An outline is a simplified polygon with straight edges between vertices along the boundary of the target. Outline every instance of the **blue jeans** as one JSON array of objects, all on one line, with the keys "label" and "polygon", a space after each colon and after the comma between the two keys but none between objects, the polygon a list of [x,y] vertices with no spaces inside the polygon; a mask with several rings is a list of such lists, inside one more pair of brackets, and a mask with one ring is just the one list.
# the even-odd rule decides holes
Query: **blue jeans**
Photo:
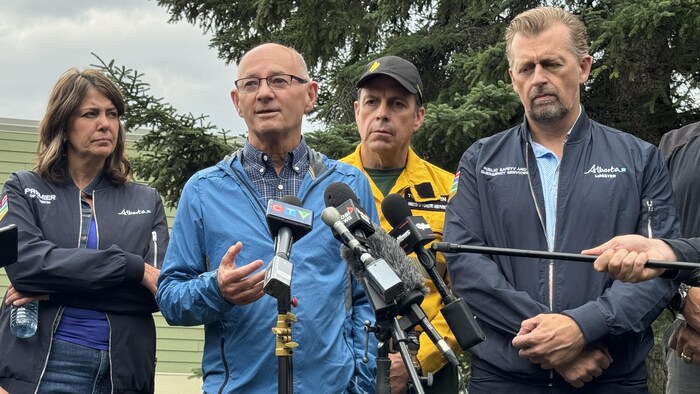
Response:
[{"label": "blue jeans", "polygon": [[109,356],[107,351],[98,350],[54,338],[46,370],[41,380],[38,392],[49,394],[66,394],[81,393],[104,394],[111,393],[111,386]]}]

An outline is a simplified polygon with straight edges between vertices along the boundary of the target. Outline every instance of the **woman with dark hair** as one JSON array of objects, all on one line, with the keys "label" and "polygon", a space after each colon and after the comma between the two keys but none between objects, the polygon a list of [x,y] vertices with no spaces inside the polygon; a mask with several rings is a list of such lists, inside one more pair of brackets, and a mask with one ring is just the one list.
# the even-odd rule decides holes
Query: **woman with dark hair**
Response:
[{"label": "woman with dark hair", "polygon": [[[129,181],[131,168],[125,153],[125,130],[120,120],[125,108],[124,100],[117,86],[99,71],[70,69],[59,78],[50,95],[46,113],[39,126],[39,141],[37,165],[34,171],[17,171],[5,182],[1,199],[6,199],[6,212],[0,219],[0,226],[12,223],[18,226],[18,262],[6,267],[10,283],[0,317],[0,388],[12,393],[111,393],[152,393],[154,389],[156,328],[151,314],[158,309],[154,298],[160,266],[168,241],[167,223],[160,195],[152,188]],[[38,299],[38,332],[29,338],[17,338],[9,331],[10,309]]]}]

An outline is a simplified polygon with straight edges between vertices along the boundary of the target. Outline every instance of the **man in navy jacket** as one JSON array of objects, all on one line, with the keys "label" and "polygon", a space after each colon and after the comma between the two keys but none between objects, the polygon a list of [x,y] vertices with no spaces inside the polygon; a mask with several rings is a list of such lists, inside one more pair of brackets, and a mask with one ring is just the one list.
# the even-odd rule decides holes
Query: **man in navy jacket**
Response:
[{"label": "man in navy jacket", "polygon": [[[467,150],[461,159],[447,210],[444,241],[453,243],[577,253],[617,234],[636,233],[649,237],[678,237],[679,231],[669,177],[659,151],[650,144],[589,119],[580,102],[580,85],[587,81],[593,58],[588,54],[586,28],[577,17],[561,9],[544,7],[520,13],[507,29],[506,38],[511,81],[525,108],[524,123],[477,142]],[[448,267],[454,290],[470,304],[488,339],[472,348],[472,373],[470,393],[517,392],[558,392],[584,387],[589,392],[639,393],[647,391],[644,360],[654,341],[650,326],[675,293],[675,286],[670,281],[654,280],[636,285],[619,282],[583,263],[541,259],[474,254],[448,255]]]}]

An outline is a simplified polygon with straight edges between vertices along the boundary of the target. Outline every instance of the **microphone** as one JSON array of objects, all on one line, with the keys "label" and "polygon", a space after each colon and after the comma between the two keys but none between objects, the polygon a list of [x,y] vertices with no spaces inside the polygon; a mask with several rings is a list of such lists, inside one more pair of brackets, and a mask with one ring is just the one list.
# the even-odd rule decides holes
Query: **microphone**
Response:
[{"label": "microphone", "polygon": [[[365,243],[368,237],[372,235],[375,230],[374,226],[369,217],[360,204],[357,197],[347,184],[340,182],[336,182],[329,185],[324,192],[324,199],[326,207],[332,206],[337,208],[344,224],[359,242]],[[340,240],[335,231],[334,236]]]},{"label": "microphone", "polygon": [[325,224],[334,229],[341,242],[349,248],[353,257],[358,259],[348,260],[351,271],[355,277],[361,280],[366,277],[368,282],[387,304],[392,303],[401,293],[403,287],[401,280],[384,259],[377,259],[371,255],[367,249],[353,236],[345,225],[338,210],[334,207],[326,207],[323,211],[321,217]]},{"label": "microphone", "polygon": [[280,300],[289,299],[289,295],[293,266],[289,259],[293,242],[297,241],[312,230],[313,211],[302,208],[302,203],[297,197],[289,195],[283,197],[281,201],[269,200],[266,215],[267,224],[274,239],[274,255],[267,268],[263,286],[264,292]]},{"label": "microphone", "polygon": [[465,301],[461,298],[456,298],[446,284],[437,270],[435,256],[423,246],[437,238],[428,223],[421,216],[413,216],[406,200],[398,194],[393,193],[386,196],[381,205],[383,214],[394,229],[389,233],[399,242],[405,253],[415,252],[419,261],[430,277],[441,296],[444,305],[441,312],[461,348],[465,350],[485,340],[485,335]]},{"label": "microphone", "polygon": [[428,273],[442,297],[444,304],[448,304],[456,299],[442,279],[437,269],[434,255],[422,246],[436,239],[436,237],[428,223],[421,217],[413,215],[405,199],[400,195],[395,193],[391,193],[384,198],[381,205],[382,212],[391,226],[393,227],[389,234],[398,241],[400,246],[406,254],[415,253],[419,261]]},{"label": "microphone", "polygon": [[[373,235],[369,237],[364,245],[369,254],[385,260],[400,279],[402,283],[402,295],[416,289],[423,295],[429,294],[429,290],[425,284],[423,276],[416,267],[415,259],[408,257],[395,240],[384,230],[381,227],[377,226]],[[343,246],[341,249],[341,257],[348,262],[352,270],[356,271],[363,266],[348,247]],[[356,277],[361,278],[363,272],[352,272]]]},{"label": "microphone", "polygon": [[[369,236],[365,245],[368,254],[378,256],[382,261],[386,261],[391,269],[397,274],[402,284],[401,296],[396,300],[398,304],[398,312],[411,322],[410,328],[418,323],[431,340],[441,352],[445,359],[454,366],[458,366],[458,360],[454,352],[430,322],[420,305],[423,299],[423,295],[428,294],[429,290],[425,285],[423,277],[414,264],[393,238],[380,227],[375,227],[374,235]],[[341,255],[349,264],[352,272],[358,279],[362,279],[362,264],[358,260],[355,253],[349,248],[341,248]],[[377,305],[371,301],[379,316],[386,316],[387,312],[383,305]],[[332,208],[325,208],[324,212]]]}]

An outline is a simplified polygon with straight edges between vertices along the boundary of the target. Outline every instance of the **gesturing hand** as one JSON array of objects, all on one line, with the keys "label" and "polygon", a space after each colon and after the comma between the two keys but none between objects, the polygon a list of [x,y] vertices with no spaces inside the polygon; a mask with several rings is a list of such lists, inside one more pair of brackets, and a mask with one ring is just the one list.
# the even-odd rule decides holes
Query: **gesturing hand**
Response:
[{"label": "gesturing hand", "polygon": [[265,269],[255,273],[254,272],[262,267],[263,263],[260,259],[238,268],[235,263],[235,259],[242,248],[242,242],[238,242],[230,247],[222,258],[217,273],[217,284],[222,295],[230,302],[237,305],[243,305],[251,303],[259,299],[264,295],[263,288],[263,283],[265,275]]}]

